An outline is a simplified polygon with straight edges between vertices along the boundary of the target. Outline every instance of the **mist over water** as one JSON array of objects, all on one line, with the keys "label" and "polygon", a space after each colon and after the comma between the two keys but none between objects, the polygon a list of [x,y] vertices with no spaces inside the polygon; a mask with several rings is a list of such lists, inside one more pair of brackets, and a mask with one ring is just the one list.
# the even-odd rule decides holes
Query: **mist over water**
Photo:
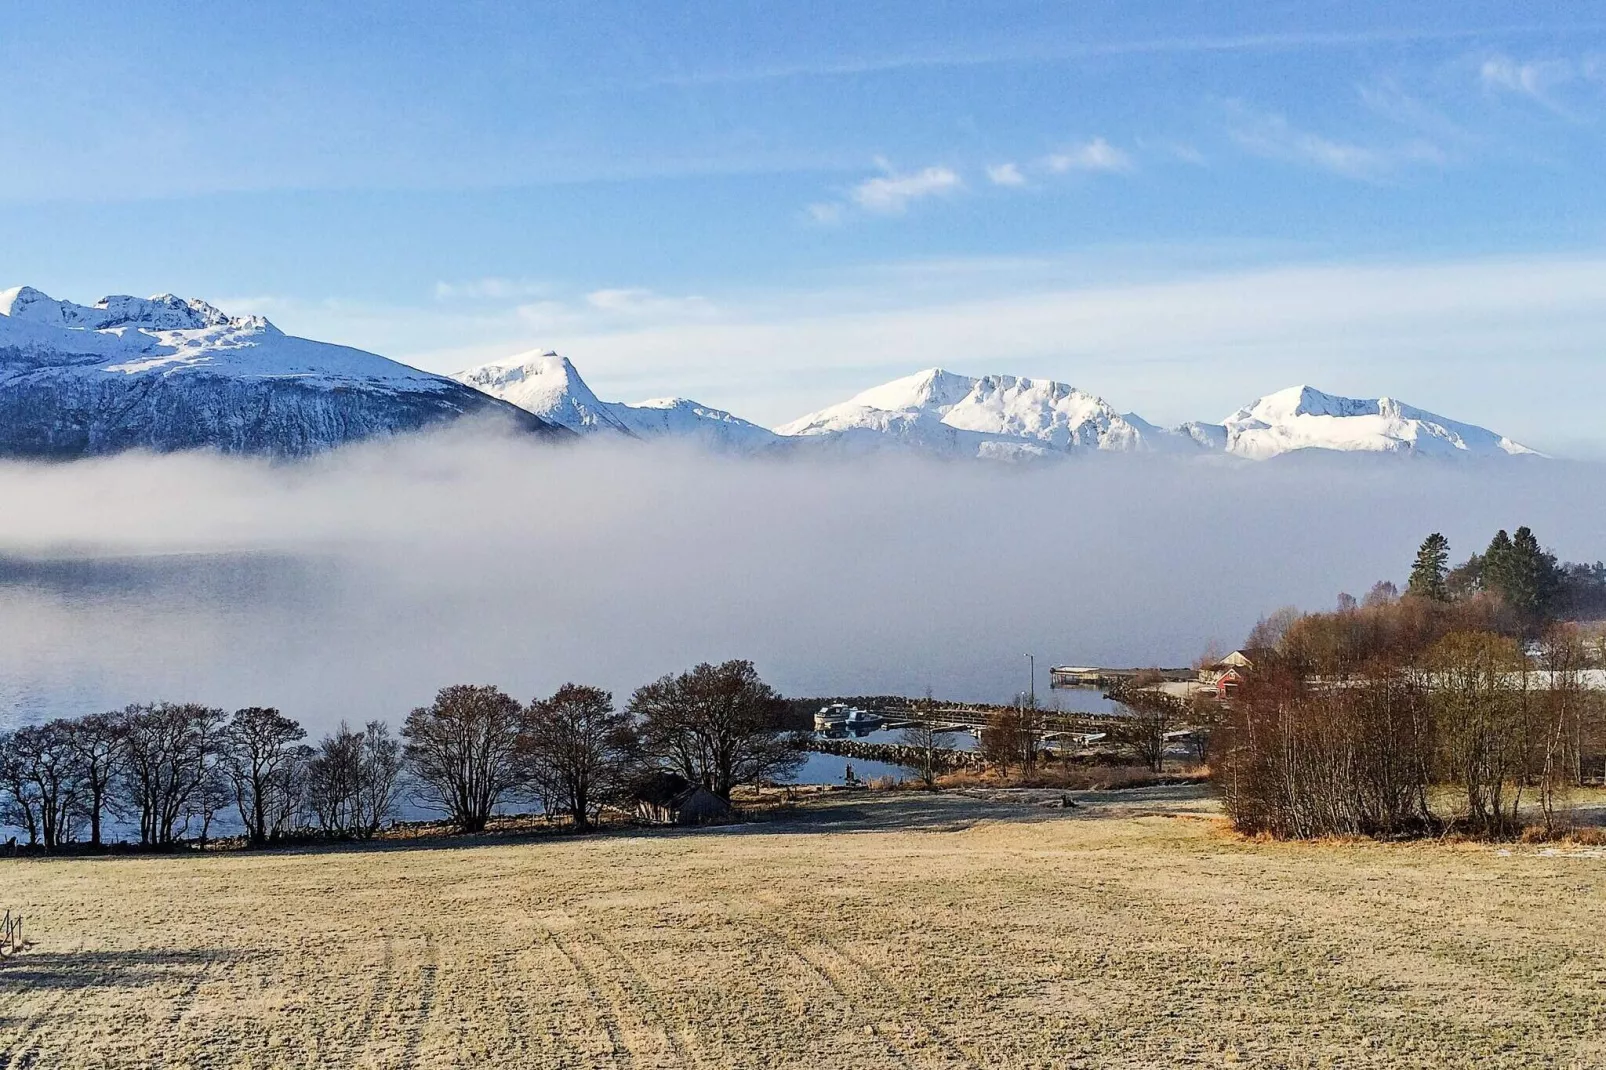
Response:
[{"label": "mist over water", "polygon": [[293,467],[205,455],[119,457],[67,465],[0,465],[0,716],[15,721],[158,700],[277,706],[318,732],[340,720],[399,719],[447,683],[491,682],[526,700],[570,680],[610,687],[621,703],[636,685],[703,660],[747,657],[785,694],[935,693],[965,700],[1006,700],[1027,685],[1025,652],[1036,653],[1042,695],[1051,663],[1186,664],[1212,639],[1229,646],[1278,605],[1329,606],[1341,589],[1360,595],[1379,577],[1402,581],[1417,543],[1431,529],[1446,532],[1458,561],[1499,528],[1528,523],[1565,559],[1606,554],[1606,467],[1543,462],[1481,466],[1345,457],[1254,464],[1110,457],[1024,468],[899,456],[802,462],[727,459],[660,445],[553,445],[451,431],[352,448]]}]

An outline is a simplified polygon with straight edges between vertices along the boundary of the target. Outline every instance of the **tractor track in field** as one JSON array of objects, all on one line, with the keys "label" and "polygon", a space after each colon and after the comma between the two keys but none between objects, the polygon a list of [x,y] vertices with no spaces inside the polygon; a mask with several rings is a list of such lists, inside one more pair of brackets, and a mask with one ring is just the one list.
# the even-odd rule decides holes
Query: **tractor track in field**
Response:
[{"label": "tractor track in field", "polygon": [[361,1028],[351,1042],[351,1055],[347,1063],[354,1067],[359,1064],[363,1053],[375,1038],[381,1013],[394,989],[395,959],[395,937],[388,935],[384,937],[384,948],[380,971],[372,989],[372,997]]},{"label": "tractor track in field", "polygon": [[602,990],[595,973],[557,932],[548,927],[547,931],[553,945],[581,981],[609,1040],[613,1062],[623,1070],[632,1070],[635,1064],[634,1054],[624,1040],[618,1017],[619,1006],[617,1001],[607,996]]},{"label": "tractor track in field", "polygon": [[[867,978],[866,987],[887,992],[897,992],[896,988],[882,972],[831,938],[823,935],[815,935],[816,942]],[[978,1058],[968,1053],[962,1043],[939,1024],[922,1018],[909,1019],[939,1038],[949,1051],[974,1070],[981,1070],[985,1064]]]},{"label": "tractor track in field", "polygon": [[400,1065],[409,1067],[416,1064],[418,1052],[421,1046],[424,1032],[434,1008],[438,981],[439,955],[433,936],[426,936],[426,961],[419,967],[419,1009],[403,1048]]},{"label": "tractor track in field", "polygon": [[808,947],[793,935],[762,919],[757,913],[767,907],[757,899],[747,900],[747,905],[754,910],[743,920],[763,930],[789,950],[793,958],[805,967],[805,972],[812,975],[828,989],[846,1019],[857,1023],[870,1034],[881,1041],[892,1061],[908,1070],[915,1070],[910,1051],[883,1024],[864,1012],[864,1004],[829,967],[810,955]]},{"label": "tractor track in field", "polygon": [[[811,971],[828,985],[851,1015],[876,1028],[879,1034],[907,1067],[918,1055],[893,1036],[903,1033],[923,1033],[936,1042],[932,1045],[947,1065],[959,1064],[972,1070],[983,1070],[984,1064],[971,1056],[957,1040],[937,1024],[908,1013],[898,1006],[887,1007],[882,999],[866,999],[867,992],[872,997],[898,991],[881,973],[823,934],[811,934],[806,941],[756,916],[747,919],[763,928],[787,946]],[[748,905],[761,912],[784,905],[759,896],[748,900]],[[844,975],[843,963],[860,976],[858,984],[850,984]],[[917,1054],[928,1059],[932,1052],[928,1049]],[[899,1028],[885,1029],[887,1022]],[[869,1011],[881,1018],[877,1022]]]},{"label": "tractor track in field", "polygon": [[663,1030],[666,1040],[680,1065],[689,1068],[702,1065],[702,1060],[688,1056],[691,1046],[680,1030],[672,1023],[664,1012],[656,990],[637,966],[610,941],[599,934],[592,934],[592,938],[618,968],[623,977],[619,982],[635,1001],[647,1009]]}]

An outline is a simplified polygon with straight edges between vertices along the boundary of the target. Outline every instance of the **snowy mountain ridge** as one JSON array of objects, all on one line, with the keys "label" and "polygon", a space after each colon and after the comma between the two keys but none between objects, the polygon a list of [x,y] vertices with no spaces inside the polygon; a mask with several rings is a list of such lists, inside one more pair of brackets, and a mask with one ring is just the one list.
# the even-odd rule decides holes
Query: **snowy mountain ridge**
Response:
[{"label": "snowy mountain ridge", "polygon": [[1403,453],[1443,456],[1463,454],[1537,455],[1535,451],[1487,429],[1455,421],[1387,397],[1375,399],[1354,399],[1328,394],[1308,386],[1296,386],[1263,397],[1223,420],[1226,451],[1257,460],[1300,449]]},{"label": "snowy mountain ridge", "polygon": [[90,306],[56,300],[29,286],[0,291],[0,456],[68,458],[142,448],[160,451],[208,447],[224,451],[287,457],[305,456],[368,437],[406,432],[479,413],[494,414],[524,430],[551,435],[567,435],[537,417],[451,380],[361,350],[286,335],[260,316],[229,316],[206,302],[163,294],[151,298],[111,295]]},{"label": "snowy mountain ridge", "polygon": [[634,404],[600,401],[569,360],[550,350],[537,350],[456,372],[452,377],[457,381],[518,406],[543,419],[583,435],[602,433],[642,439],[685,438],[719,451],[745,453],[770,448],[777,441],[776,433],[721,410],[684,398],[658,398]]},{"label": "snowy mountain ridge", "polygon": [[788,437],[859,436],[868,431],[913,445],[950,453],[979,456],[1012,453],[1024,455],[1077,452],[1086,450],[1130,452],[1142,446],[1142,433],[1102,399],[1056,381],[995,375],[973,378],[934,367],[865,391],[842,403],[812,413],[775,429]]},{"label": "snowy mountain ridge", "polygon": [[233,317],[200,299],[180,299],[171,294],[161,294],[145,299],[122,295],[104,297],[91,307],[54,299],[29,285],[0,291],[0,313],[16,321],[39,323],[47,326],[100,331],[126,326],[156,330],[196,330],[217,327],[276,330],[265,318],[258,316]]},{"label": "snowy mountain ridge", "polygon": [[549,349],[525,352],[445,377],[360,350],[287,335],[261,316],[233,316],[204,301],[161,294],[146,299],[117,294],[84,306],[23,286],[0,292],[0,456],[68,458],[139,448],[161,451],[196,448],[289,457],[306,455],[371,436],[402,433],[480,413],[497,415],[528,431],[562,437],[603,435],[625,440],[684,440],[718,452],[810,456],[896,450],[941,456],[1016,460],[1104,453],[1174,453],[1260,460],[1305,451],[1444,457],[1526,457],[1536,452],[1496,432],[1441,416],[1388,397],[1354,400],[1302,385],[1263,396],[1217,423],[1194,422],[1166,429],[1063,382],[1006,375],[966,376],[934,367],[887,382],[771,430],[717,408],[684,398],[663,398],[632,404],[600,400],[568,359]]},{"label": "snowy mountain ridge", "polygon": [[[457,373],[456,378],[582,434],[623,431],[642,438],[693,436],[732,452],[864,452],[891,449],[955,457],[1023,459],[1093,453],[1147,453],[1218,454],[1256,460],[1307,450],[1356,453],[1444,456],[1517,456],[1536,452],[1494,432],[1433,414],[1390,398],[1352,399],[1301,386],[1266,395],[1217,423],[1191,422],[1175,428],[1162,428],[1133,413],[1121,413],[1102,398],[1060,382],[1003,375],[972,377],[933,367],[874,387],[769,431],[722,411],[679,399],[629,405],[600,401],[568,360],[549,350],[524,354]],[[679,420],[647,419],[652,411],[681,412]]]}]

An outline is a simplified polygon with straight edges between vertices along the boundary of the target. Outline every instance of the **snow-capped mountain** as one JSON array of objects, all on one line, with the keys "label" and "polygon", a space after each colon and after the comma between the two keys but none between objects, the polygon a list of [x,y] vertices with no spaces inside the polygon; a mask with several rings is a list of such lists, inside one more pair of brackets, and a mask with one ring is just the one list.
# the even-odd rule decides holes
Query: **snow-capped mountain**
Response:
[{"label": "snow-capped mountain", "polygon": [[1417,455],[1450,457],[1535,455],[1534,451],[1488,429],[1448,419],[1386,397],[1368,400],[1337,397],[1303,385],[1267,395],[1218,423],[1190,422],[1175,428],[1162,428],[1133,413],[1119,413],[1102,399],[1054,381],[994,375],[977,378],[931,369],[863,391],[852,398],[777,428],[780,435],[805,438],[817,436],[856,448],[895,446],[954,456],[1013,458],[1095,452],[1213,453],[1260,461],[1295,451]]},{"label": "snow-capped mountain", "polygon": [[520,407],[537,416],[581,434],[613,434],[649,440],[667,438],[686,439],[721,452],[750,453],[772,447],[777,441],[776,433],[721,410],[684,398],[653,399],[635,404],[600,401],[569,360],[550,350],[529,352],[455,373],[454,379]]},{"label": "snow-capped mountain", "polygon": [[1534,451],[1488,429],[1445,418],[1386,397],[1368,400],[1338,397],[1302,385],[1265,396],[1218,423],[1192,422],[1167,430],[1064,383],[1003,375],[965,376],[934,368],[888,382],[772,430],[682,397],[628,404],[599,400],[569,360],[551,351],[530,351],[446,377],[421,371],[369,352],[285,335],[261,316],[231,316],[200,300],[112,296],[88,306],[53,299],[29,286],[0,292],[0,456],[67,458],[141,448],[163,451],[202,447],[293,458],[371,436],[410,431],[475,414],[496,414],[527,430],[555,436],[596,435],[645,440],[683,439],[723,453],[812,455],[894,449],[952,457],[1019,459],[1101,453],[1186,453],[1260,460],[1296,452],[1473,457],[1534,456]]},{"label": "snow-capped mountain", "polygon": [[601,432],[628,435],[632,433],[591,390],[568,359],[548,350],[529,352],[454,373],[452,379],[519,407],[543,419],[582,434]]},{"label": "snow-capped mountain", "polygon": [[1153,447],[1140,427],[1100,398],[1055,381],[996,375],[973,378],[933,368],[862,392],[847,401],[810,414],[776,429],[780,435],[794,437],[826,437],[866,447],[887,443],[958,456],[997,457],[1032,456],[1089,451],[1131,452]]},{"label": "snow-capped mountain", "polygon": [[160,451],[207,447],[225,451],[291,457],[311,454],[357,439],[415,430],[476,413],[496,414],[525,430],[553,435],[565,433],[524,411],[453,381],[361,350],[285,335],[261,316],[230,316],[205,302],[165,294],[147,299],[112,295],[89,307],[55,299],[27,286],[0,291],[0,456],[67,458],[142,448]]},{"label": "snow-capped mountain", "polygon": [[1251,459],[1265,459],[1295,451],[1314,450],[1371,453],[1398,453],[1428,456],[1508,456],[1533,455],[1537,452],[1489,429],[1456,421],[1410,406],[1392,398],[1358,399],[1334,396],[1307,386],[1295,386],[1266,396],[1229,416],[1221,425],[1189,424],[1178,430],[1206,446]]},{"label": "snow-capped mountain", "polygon": [[683,398],[658,398],[632,404],[612,403],[609,410],[635,434],[643,439],[676,438],[688,440],[721,452],[750,453],[772,448],[780,441],[775,432],[735,416],[729,412]]}]

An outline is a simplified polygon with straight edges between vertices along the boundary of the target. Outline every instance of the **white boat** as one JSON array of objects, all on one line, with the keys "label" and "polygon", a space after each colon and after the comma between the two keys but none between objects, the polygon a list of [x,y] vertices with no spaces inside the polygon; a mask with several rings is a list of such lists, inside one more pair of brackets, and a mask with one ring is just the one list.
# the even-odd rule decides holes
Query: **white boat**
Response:
[{"label": "white boat", "polygon": [[844,703],[834,703],[823,707],[815,714],[814,723],[816,731],[842,730],[848,722],[851,710]]}]

